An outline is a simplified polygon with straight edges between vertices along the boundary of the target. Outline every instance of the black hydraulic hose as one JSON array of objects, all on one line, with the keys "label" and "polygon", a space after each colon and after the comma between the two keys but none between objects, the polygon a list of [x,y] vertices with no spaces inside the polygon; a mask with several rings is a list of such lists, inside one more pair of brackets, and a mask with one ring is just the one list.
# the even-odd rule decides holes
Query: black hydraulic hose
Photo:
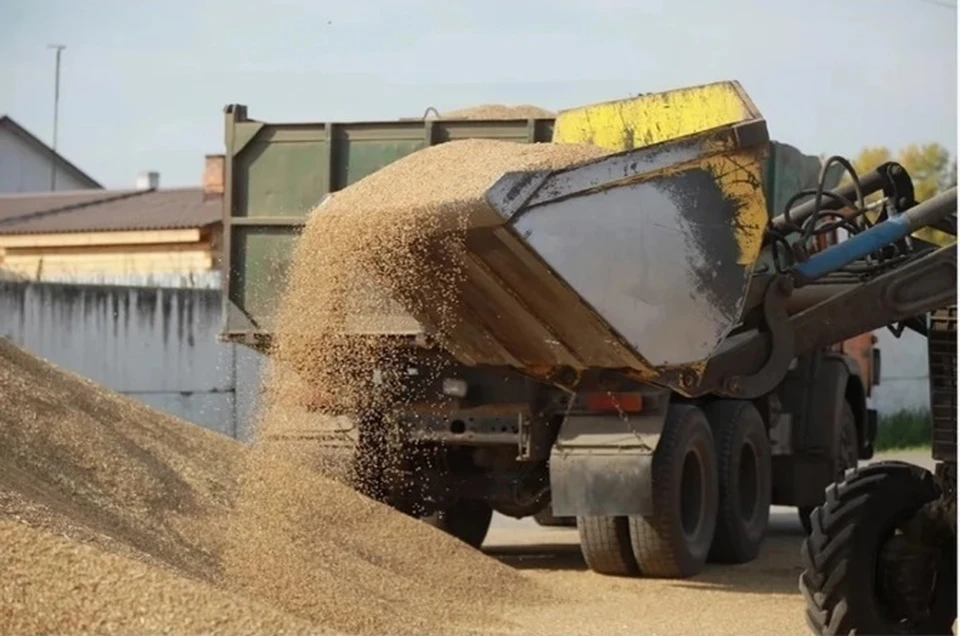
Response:
[{"label": "black hydraulic hose", "polygon": [[[810,200],[798,206],[789,212],[789,218],[784,213],[771,219],[771,227],[782,232],[791,230],[790,224],[802,223],[811,216],[817,208],[815,200]],[[837,210],[843,207],[857,197],[857,189],[853,183],[847,183],[831,191],[823,191],[829,199],[821,202],[821,209],[828,210]],[[872,194],[882,190],[886,182],[884,175],[878,170],[874,170],[866,174],[859,176],[860,190],[863,197],[867,197]],[[834,193],[838,198],[829,197],[826,192]]]},{"label": "black hydraulic hose", "polygon": [[[864,210],[866,206],[862,186],[855,169],[849,161],[842,157],[836,155],[830,157],[823,164],[818,182],[817,191],[813,201],[813,211],[803,233],[803,242],[805,243],[812,237],[819,215],[823,211],[822,202],[826,178],[831,165],[836,163],[842,166],[850,176],[857,202],[856,211]],[[789,209],[784,212],[789,215]]]}]

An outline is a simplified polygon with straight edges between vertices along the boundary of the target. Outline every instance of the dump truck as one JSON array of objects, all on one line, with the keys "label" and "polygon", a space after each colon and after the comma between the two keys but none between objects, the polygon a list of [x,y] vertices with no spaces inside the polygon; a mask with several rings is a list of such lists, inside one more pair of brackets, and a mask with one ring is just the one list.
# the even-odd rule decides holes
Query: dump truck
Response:
[{"label": "dump truck", "polygon": [[[723,82],[563,111],[554,120],[272,124],[251,120],[240,104],[226,108],[226,139],[224,337],[269,352],[279,285],[291,258],[297,231],[320,201],[400,157],[432,144],[482,136],[523,142],[590,143],[610,149],[609,155],[562,170],[506,172],[461,219],[469,263],[457,334],[440,333],[428,302],[404,307],[417,326],[400,335],[408,347],[401,375],[421,400],[377,412],[351,413],[350,423],[314,433],[318,444],[349,438],[367,494],[428,521],[475,547],[483,543],[493,511],[515,516],[575,517],[583,555],[590,569],[607,574],[686,578],[699,572],[707,560],[738,564],[755,558],[764,538],[771,504],[795,506],[807,513],[824,501],[824,489],[848,468],[872,456],[877,419],[866,403],[877,370],[873,346],[862,335],[955,302],[955,246],[934,250],[917,247],[908,231],[943,220],[953,200],[914,205],[911,180],[899,164],[886,164],[859,178],[845,160],[806,158],[770,141],[764,118],[737,82]],[[882,192],[888,205],[865,215],[862,191]],[[837,166],[853,176],[855,195],[830,182]],[[443,368],[443,378],[417,373],[419,365]],[[369,392],[378,391],[377,377],[391,370],[371,369]],[[798,167],[816,161],[813,179]],[[449,170],[471,170],[468,161]]]}]

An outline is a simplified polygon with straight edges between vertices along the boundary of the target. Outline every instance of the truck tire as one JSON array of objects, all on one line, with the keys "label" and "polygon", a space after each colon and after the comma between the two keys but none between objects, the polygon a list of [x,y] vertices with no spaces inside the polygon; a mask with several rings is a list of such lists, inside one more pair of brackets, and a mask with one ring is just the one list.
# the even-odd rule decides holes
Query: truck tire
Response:
[{"label": "truck tire", "polygon": [[[847,470],[857,467],[859,460],[856,421],[853,410],[848,401],[844,401],[841,413],[839,448],[836,455],[835,474],[836,481],[841,481]],[[811,522],[810,517],[816,507],[811,506],[807,507],[798,507],[798,513],[799,519],[806,534],[809,535],[811,531]]]},{"label": "truck tire", "polygon": [[719,500],[716,529],[708,557],[712,562],[737,564],[750,562],[757,557],[768,527],[772,488],[771,454],[765,425],[762,417],[752,403],[742,400],[719,400],[706,406],[704,412],[711,427],[717,448]]},{"label": "truck tire", "polygon": [[[808,626],[817,634],[949,634],[956,615],[956,557],[955,536],[944,540],[924,535],[921,550],[902,551],[911,545],[902,533],[902,524],[927,503],[938,498],[940,494],[933,475],[920,467],[900,462],[880,462],[849,471],[843,481],[828,488],[826,502],[811,515],[812,533],[803,543],[801,554],[803,568],[799,583],[805,601]],[[924,561],[922,549],[943,548],[939,561]],[[891,548],[901,548],[898,561],[889,557]],[[927,577],[938,569],[935,584]],[[910,610],[922,606],[920,613]]]},{"label": "truck tire", "polygon": [[492,508],[484,501],[469,499],[460,499],[454,505],[431,516],[424,518],[425,522],[453,536],[474,548],[480,548],[489,530],[493,512]]},{"label": "truck tire", "polygon": [[702,570],[712,543],[717,521],[718,502],[717,463],[715,443],[705,415],[699,408],[686,404],[676,404],[669,407],[665,424],[653,457],[653,516],[630,516],[629,523],[632,548],[642,575],[661,578],[684,578],[695,575]]},{"label": "truck tire", "polygon": [[629,524],[626,517],[594,516],[578,516],[576,522],[579,535],[581,551],[587,566],[593,571],[601,574],[619,576],[629,576],[636,575],[640,572],[631,547]]}]

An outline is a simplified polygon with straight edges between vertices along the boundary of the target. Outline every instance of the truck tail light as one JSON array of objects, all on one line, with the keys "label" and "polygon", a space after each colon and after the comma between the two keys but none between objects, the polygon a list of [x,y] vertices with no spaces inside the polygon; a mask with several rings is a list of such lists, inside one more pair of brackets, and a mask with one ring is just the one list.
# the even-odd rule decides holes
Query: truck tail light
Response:
[{"label": "truck tail light", "polygon": [[627,393],[599,392],[597,393],[587,393],[582,395],[582,402],[587,410],[599,412],[630,413],[637,413],[643,411],[643,401],[642,394],[638,393]]}]

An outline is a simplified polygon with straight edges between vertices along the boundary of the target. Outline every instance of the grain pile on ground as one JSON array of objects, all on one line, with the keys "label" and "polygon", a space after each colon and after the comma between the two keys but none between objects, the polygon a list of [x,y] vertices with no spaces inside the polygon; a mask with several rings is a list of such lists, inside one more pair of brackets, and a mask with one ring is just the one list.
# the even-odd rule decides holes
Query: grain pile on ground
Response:
[{"label": "grain pile on ground", "polygon": [[220,577],[220,553],[234,488],[234,464],[243,451],[242,445],[206,430],[162,414],[37,359],[0,338],[0,546],[0,625],[5,633],[142,632],[146,631],[258,633],[284,631],[322,631],[309,623],[212,587]]},{"label": "grain pile on ground", "polygon": [[194,576],[210,580],[217,578],[224,517],[229,509],[233,486],[233,465],[243,447],[226,437],[165,415],[44,362],[0,338],[0,514],[114,550],[136,554]]},{"label": "grain pile on ground", "polygon": [[223,591],[165,569],[152,567],[133,559],[113,554],[18,523],[0,519],[0,573],[0,632],[21,634],[54,633],[202,633],[223,632],[232,634],[331,633],[262,604]]},{"label": "grain pile on ground", "polygon": [[[368,633],[420,633],[458,625],[496,627],[500,623],[489,612],[491,599],[538,599],[520,574],[422,523],[365,498],[352,489],[319,476],[287,455],[274,457],[267,448],[249,449],[220,435],[164,415],[37,359],[4,340],[0,340],[0,508],[3,585],[0,589],[0,625],[24,626],[21,631],[118,631],[167,630],[180,633],[219,629],[251,632],[310,627]],[[244,549],[230,550],[232,537]],[[239,477],[243,480],[242,498],[236,486]]]},{"label": "grain pile on ground", "polygon": [[289,613],[348,632],[369,634],[484,633],[510,624],[497,618],[504,603],[537,603],[548,598],[519,573],[415,519],[366,498],[349,487],[315,475],[284,456],[278,457],[265,450],[255,450],[249,458],[225,562],[227,579],[233,589],[266,602]]},{"label": "grain pile on ground", "polygon": [[533,105],[519,105],[515,106],[491,104],[486,104],[478,106],[444,112],[440,118],[444,119],[495,120],[541,118],[555,118],[555,113]]}]

